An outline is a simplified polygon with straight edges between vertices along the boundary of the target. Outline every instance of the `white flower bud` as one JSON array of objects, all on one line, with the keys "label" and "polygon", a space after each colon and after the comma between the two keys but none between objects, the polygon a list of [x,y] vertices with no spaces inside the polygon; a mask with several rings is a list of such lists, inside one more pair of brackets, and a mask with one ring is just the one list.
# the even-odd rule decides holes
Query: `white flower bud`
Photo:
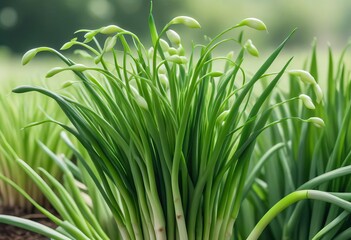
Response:
[{"label": "white flower bud", "polygon": [[320,128],[325,127],[325,123],[324,122],[321,118],[317,117],[311,117],[305,121],[310,122],[312,123],[316,126]]},{"label": "white flower bud", "polygon": [[299,99],[302,100],[302,101],[306,108],[311,109],[315,109],[315,107],[313,103],[311,98],[308,95],[302,94],[300,96],[299,94]]},{"label": "white flower bud", "polygon": [[173,18],[170,22],[170,24],[183,24],[188,27],[193,28],[201,28],[200,24],[193,18],[186,16],[180,16]]},{"label": "white flower bud", "polygon": [[117,41],[117,37],[115,36],[111,37],[108,37],[105,42],[104,45],[104,51],[107,52],[111,51],[114,47]]},{"label": "white flower bud", "polygon": [[260,20],[256,18],[247,18],[243,20],[237,25],[241,26],[245,26],[258,30],[267,30],[267,28],[265,24]]},{"label": "white flower bud", "polygon": [[323,93],[321,88],[320,85],[316,84],[314,84],[313,87],[313,89],[316,95],[316,102],[319,103],[323,100]]},{"label": "white flower bud", "polygon": [[170,47],[168,43],[164,39],[160,39],[159,42],[161,49],[165,52],[167,52],[168,51]]},{"label": "white flower bud", "polygon": [[152,59],[154,54],[154,49],[155,48],[151,47],[148,49],[148,53],[147,54],[150,59]]},{"label": "white flower bud", "polygon": [[171,55],[173,56],[168,56],[166,59],[167,61],[172,62],[179,64],[182,64],[182,60],[181,60],[180,56],[176,55]]},{"label": "white flower bud", "polygon": [[167,76],[164,74],[160,74],[159,77],[160,82],[165,89],[167,89],[169,85],[169,81]]},{"label": "white flower bud", "polygon": [[259,53],[257,49],[253,44],[251,39],[248,39],[244,46],[245,48],[249,53],[250,54],[253,56],[258,57],[259,55]]},{"label": "white flower bud", "polygon": [[145,99],[139,95],[137,95],[136,94],[135,99],[139,107],[141,107],[143,109],[148,110],[148,105]]},{"label": "white flower bud", "polygon": [[181,40],[180,36],[176,32],[172,30],[168,30],[166,33],[168,38],[172,44],[177,45],[175,46],[179,46],[181,42]]},{"label": "white flower bud", "polygon": [[166,74],[167,73],[167,69],[166,69],[165,65],[161,65],[158,69],[158,73],[161,74]]},{"label": "white flower bud", "polygon": [[316,82],[313,76],[308,72],[304,70],[292,70],[288,72],[290,73],[289,74],[293,76],[295,76],[301,79],[304,83],[311,84],[316,84]]},{"label": "white flower bud", "polygon": [[132,90],[133,97],[134,95],[135,100],[139,107],[144,108],[142,109],[148,110],[148,105],[145,99],[141,96],[140,95],[138,91],[135,87],[131,86],[130,87],[131,91]]}]

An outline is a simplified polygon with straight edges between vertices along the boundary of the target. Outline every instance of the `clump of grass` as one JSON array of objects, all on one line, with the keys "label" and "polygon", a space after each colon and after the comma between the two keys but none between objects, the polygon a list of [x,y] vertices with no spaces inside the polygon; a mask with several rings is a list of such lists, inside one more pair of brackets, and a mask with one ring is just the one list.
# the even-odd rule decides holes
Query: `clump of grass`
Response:
[{"label": "clump of grass", "polygon": [[[194,45],[190,52],[185,49],[180,36],[171,28],[179,24],[199,29],[200,25],[194,18],[183,16],[174,18],[158,33],[151,13],[148,20],[152,42],[151,48],[146,48],[135,34],[118,26],[112,25],[92,30],[79,30],[78,34],[84,34],[83,40],[73,39],[62,46],[63,51],[73,46],[82,47],[79,51],[93,60],[90,65],[78,64],[55,49],[44,47],[31,50],[24,55],[22,63],[27,64],[37,53],[44,51],[49,52],[60,58],[67,66],[54,68],[47,73],[48,78],[64,71],[72,71],[78,78],[80,82],[64,85],[78,88],[79,96],[67,96],[42,87],[24,86],[16,88],[13,92],[20,93],[36,91],[54,99],[75,127],[56,122],[77,138],[89,154],[93,165],[87,164],[83,157],[79,159],[103,197],[116,222],[120,236],[124,239],[222,239],[230,238],[241,206],[250,163],[257,137],[265,130],[290,119],[312,123],[320,127],[325,123],[320,118],[314,117],[303,119],[297,114],[286,114],[271,122],[270,116],[281,105],[303,100],[298,95],[273,103],[267,100],[284,74],[291,60],[286,63],[278,73],[266,73],[283,48],[290,35],[277,48],[253,75],[248,74],[241,66],[247,54],[258,56],[258,51],[251,40],[245,40],[242,32],[236,37],[224,37],[227,33],[245,27],[264,31],[267,27],[258,19],[246,19],[219,34],[204,44]],[[59,227],[56,231],[58,235],[76,239],[90,239],[92,226],[88,220],[80,225],[73,221],[56,221]],[[230,55],[223,57],[214,57],[215,49],[225,43],[236,45],[238,52],[234,58]],[[302,81],[313,86],[319,100],[319,86],[308,72],[295,70],[290,73]],[[255,87],[262,78],[269,78],[269,83],[266,88],[257,92]],[[20,220],[8,219],[3,215],[0,221],[20,224]],[[212,67],[218,62],[223,62],[223,68],[219,70]],[[29,174],[31,169],[22,164]],[[27,228],[37,231],[28,224]]]},{"label": "clump of grass", "polygon": [[[56,119],[62,119],[63,115],[62,111],[58,108],[54,101],[49,101],[49,99],[36,94],[31,94],[28,96],[14,96],[11,91],[17,81],[13,82],[2,82],[2,86],[0,94],[0,104],[1,108],[0,119],[0,174],[11,179],[28,193],[40,204],[44,206],[48,206],[48,202],[36,186],[18,165],[16,159],[21,158],[29,165],[35,169],[41,167],[50,172],[54,177],[58,178],[62,174],[58,167],[48,161],[48,157],[40,151],[37,142],[41,141],[53,150],[65,154],[69,154],[69,148],[57,140],[62,129],[60,127],[52,123],[30,128],[25,128],[30,124],[34,124],[47,118],[46,114]],[[0,204],[1,208],[18,209],[25,212],[31,212],[34,208],[21,194],[0,180]]]},{"label": "clump of grass", "polygon": [[[239,219],[247,219],[249,214],[252,220],[251,227],[255,224],[262,215],[283,197],[289,193],[306,189],[313,189],[326,192],[330,192],[348,201],[351,195],[349,190],[351,169],[350,164],[351,151],[350,144],[350,119],[351,115],[350,96],[351,83],[349,78],[350,73],[344,60],[346,51],[349,45],[345,49],[336,63],[330,47],[327,68],[327,76],[320,76],[317,61],[316,42],[314,42],[311,60],[308,67],[312,76],[320,82],[327,90],[322,104],[316,106],[315,112],[295,104],[282,106],[272,117],[278,120],[282,115],[291,114],[297,114],[307,118],[316,112],[324,118],[327,127],[322,129],[314,128],[308,125],[302,125],[298,122],[285,122],[278,128],[271,128],[262,139],[258,141],[260,156],[264,155],[269,144],[278,144],[280,149],[260,163],[263,165],[262,172],[258,174],[252,189],[247,197]],[[348,204],[345,200],[341,206],[334,206],[325,202],[315,201],[306,201],[293,206],[279,216],[262,235],[262,239],[348,239],[350,235],[350,209],[344,209]],[[293,76],[290,81],[289,91],[274,97],[278,100],[291,97],[301,92],[301,85]],[[244,235],[251,231],[250,227],[246,231],[238,225],[236,230],[239,235]],[[313,87],[308,92],[313,95]]]}]

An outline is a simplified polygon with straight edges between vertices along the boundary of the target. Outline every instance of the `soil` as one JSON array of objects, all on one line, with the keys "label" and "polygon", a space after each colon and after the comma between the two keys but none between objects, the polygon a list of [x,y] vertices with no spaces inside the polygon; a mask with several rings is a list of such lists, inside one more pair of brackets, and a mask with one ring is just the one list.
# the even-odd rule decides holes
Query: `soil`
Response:
[{"label": "soil", "polygon": [[[11,226],[10,225],[0,224],[0,240],[47,240],[48,238],[43,236],[26,230]],[[17,208],[13,209],[5,209],[0,207],[0,214],[3,214],[16,216],[35,221],[39,223],[43,224],[52,228],[56,227],[54,223],[53,223],[44,215],[38,212],[26,213]]]}]

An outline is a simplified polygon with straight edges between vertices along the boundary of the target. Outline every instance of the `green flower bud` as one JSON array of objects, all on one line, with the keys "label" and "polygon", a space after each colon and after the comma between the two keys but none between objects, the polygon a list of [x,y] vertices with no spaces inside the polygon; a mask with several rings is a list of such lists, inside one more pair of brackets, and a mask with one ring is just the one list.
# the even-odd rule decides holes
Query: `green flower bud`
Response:
[{"label": "green flower bud", "polygon": [[167,61],[179,64],[182,64],[182,60],[180,56],[176,55],[170,55],[172,56],[168,56],[166,59]]},{"label": "green flower bud", "polygon": [[76,42],[77,38],[73,38],[72,40],[64,44],[60,49],[61,50],[66,50],[72,47]]},{"label": "green flower bud", "polygon": [[108,26],[102,27],[99,32],[102,34],[115,34],[119,32],[123,32],[125,30],[115,25],[110,25]]},{"label": "green flower bud", "polygon": [[168,38],[172,44],[177,45],[175,46],[179,46],[181,42],[181,38],[180,37],[176,32],[172,30],[168,30],[166,33]]},{"label": "green flower bud", "polygon": [[240,26],[246,26],[252,28],[256,30],[267,30],[267,28],[265,24],[260,20],[256,18],[247,18],[243,20],[237,25]]},{"label": "green flower bud", "polygon": [[180,56],[180,61],[181,59],[182,64],[186,64],[188,61],[188,59],[184,56]]},{"label": "green flower bud", "polygon": [[31,59],[33,59],[36,55],[38,53],[37,48],[33,49],[32,49],[26,52],[22,58],[22,65],[25,65],[31,61]]},{"label": "green flower bud", "polygon": [[63,89],[69,87],[75,83],[77,82],[75,81],[67,81],[63,83],[61,88]]},{"label": "green flower bud", "polygon": [[308,95],[302,94],[300,96],[299,94],[299,99],[302,100],[302,101],[306,108],[311,109],[315,109],[315,107],[313,103],[311,98]]},{"label": "green flower bud", "polygon": [[320,128],[325,127],[325,123],[324,122],[321,118],[317,117],[311,117],[305,121],[312,123],[316,126]]},{"label": "green flower bud", "polygon": [[95,36],[95,35],[99,33],[99,30],[94,30],[87,32],[84,36],[85,40],[84,43],[87,43],[91,41]]},{"label": "green flower bud", "polygon": [[259,55],[259,53],[257,49],[253,44],[251,39],[248,39],[244,46],[245,48],[248,52],[250,54],[253,56],[258,57]]},{"label": "green flower bud", "polygon": [[168,50],[169,55],[178,55],[178,52],[176,48],[170,47]]},{"label": "green flower bud", "polygon": [[193,18],[186,16],[180,16],[173,18],[170,22],[170,24],[183,24],[188,27],[193,28],[201,28],[201,25]]},{"label": "green flower bud", "polygon": [[316,84],[316,82],[313,76],[308,72],[304,70],[293,70],[289,71],[289,73],[292,77],[293,76],[300,78],[300,80],[304,82],[305,83],[310,84],[314,84],[312,85]]},{"label": "green flower bud", "polygon": [[313,87],[313,89],[316,95],[316,102],[319,103],[323,100],[323,93],[321,88],[320,85],[316,84],[314,84]]},{"label": "green flower bud", "polygon": [[178,55],[183,56],[185,56],[185,51],[182,45],[180,44],[178,48],[177,49]]},{"label": "green flower bud", "polygon": [[81,72],[87,70],[88,67],[82,64],[76,64],[71,66],[67,69],[69,69],[73,71],[77,71]]},{"label": "green flower bud", "polygon": [[206,75],[213,77],[221,77],[223,74],[223,72],[218,71],[214,71],[209,73]]},{"label": "green flower bud", "polygon": [[53,68],[50,70],[49,71],[46,75],[45,77],[48,78],[50,78],[59,73],[67,69],[60,67],[56,67],[54,68]]}]

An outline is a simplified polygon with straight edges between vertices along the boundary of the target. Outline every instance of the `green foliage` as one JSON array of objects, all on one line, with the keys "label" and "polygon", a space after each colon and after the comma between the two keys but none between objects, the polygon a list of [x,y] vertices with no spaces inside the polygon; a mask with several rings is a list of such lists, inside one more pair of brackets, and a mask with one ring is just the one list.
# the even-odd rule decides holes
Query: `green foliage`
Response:
[{"label": "green foliage", "polygon": [[[265,30],[265,25],[257,19],[247,19],[220,33],[203,45],[193,45],[189,54],[184,48],[181,37],[170,28],[175,24],[183,24],[189,27],[201,27],[196,20],[188,17],[175,17],[158,33],[151,13],[148,20],[152,44],[148,51],[136,35],[117,26],[112,25],[92,30],[79,30],[78,34],[84,34],[84,39],[75,38],[63,45],[62,49],[68,49],[74,46],[83,48],[90,61],[85,65],[75,62],[58,51],[51,48],[37,48],[24,55],[22,63],[26,64],[39,52],[48,51],[61,59],[67,66],[54,68],[47,73],[48,78],[65,71],[72,71],[80,81],[65,86],[76,90],[67,95],[42,87],[24,86],[14,89],[14,93],[38,92],[55,100],[74,127],[56,122],[77,138],[91,158],[77,157],[86,173],[99,191],[112,215],[122,239],[230,239],[247,188],[248,174],[257,137],[265,130],[289,119],[313,123],[321,126],[325,123],[318,117],[299,118],[300,114],[284,114],[274,119],[269,118],[280,106],[301,101],[299,94],[273,102],[268,100],[285,72],[291,60],[286,63],[278,73],[267,73],[269,68],[279,55],[290,35],[279,45],[252,76],[240,66],[246,58],[245,53],[259,55],[251,40],[247,45],[242,32],[236,37],[225,38],[225,34],[242,27]],[[108,238],[81,198],[81,194],[73,184],[73,176],[67,178],[70,188],[64,187],[46,171],[42,171],[50,185],[23,162],[18,163],[35,181],[64,219],[63,221],[49,215],[58,226],[57,232],[73,239],[104,239]],[[216,49],[224,43],[233,43],[239,51],[235,58],[214,56]],[[305,81],[319,93],[319,85],[306,71],[299,71],[296,78]],[[260,91],[256,87],[263,78],[270,82]],[[217,63],[224,63],[220,71],[213,66]],[[10,220],[3,216],[0,221]],[[169,41],[163,39],[166,33]],[[290,73],[296,76],[297,70]],[[68,177],[72,173],[65,171]],[[32,231],[38,230],[33,226]]]},{"label": "green foliage", "polygon": [[[343,52],[336,64],[331,49],[329,49],[329,61],[327,71],[327,76],[319,77],[316,48],[315,42],[309,68],[312,76],[322,84],[327,90],[322,103],[316,107],[317,114],[323,116],[326,127],[322,129],[314,128],[308,125],[302,125],[298,122],[286,122],[279,128],[271,128],[258,143],[259,147],[258,156],[265,154],[265,150],[271,144],[282,142],[286,146],[278,151],[266,161],[262,170],[255,181],[254,186],[248,195],[239,220],[246,219],[246,215],[251,214],[254,223],[277,202],[289,193],[297,190],[314,189],[325,192],[329,192],[341,199],[349,201],[351,196],[350,191],[350,169],[351,146],[350,142],[351,104],[350,93],[351,83],[349,77],[350,71],[346,66],[344,58],[348,45]],[[304,201],[290,208],[281,214],[277,218],[262,235],[262,239],[348,239],[350,235],[349,231],[350,223],[349,210],[345,211],[349,203],[345,201],[340,205],[336,206],[320,201]],[[272,119],[278,119],[287,114],[297,114],[301,116],[308,117],[315,113],[295,104],[283,106],[273,115]],[[301,86],[294,76],[290,80],[289,91],[275,96],[275,99],[288,98],[295,95],[301,91]],[[238,225],[237,231],[242,235],[247,236],[249,229],[245,235]],[[313,95],[313,87],[308,91]]]},{"label": "green foliage", "polygon": [[[40,122],[46,119],[50,116],[58,120],[62,120],[63,114],[55,104],[55,102],[36,94],[31,94],[26,97],[16,96],[11,93],[11,89],[15,86],[16,82],[3,82],[0,94],[0,104],[1,108],[0,119],[0,174],[11,179],[35,199],[40,204],[44,206],[49,206],[44,196],[30,179],[19,167],[15,160],[20,158],[33,168],[36,169],[40,167],[47,170],[55,177],[59,178],[61,172],[58,167],[48,161],[48,157],[41,152],[37,142],[41,141],[57,153],[69,154],[68,148],[62,143],[58,141],[59,133],[63,130],[54,123],[47,123],[39,126],[25,127],[31,124],[35,125]],[[20,194],[2,181],[0,181],[0,206],[4,208],[18,208],[30,212],[34,207]]]}]

